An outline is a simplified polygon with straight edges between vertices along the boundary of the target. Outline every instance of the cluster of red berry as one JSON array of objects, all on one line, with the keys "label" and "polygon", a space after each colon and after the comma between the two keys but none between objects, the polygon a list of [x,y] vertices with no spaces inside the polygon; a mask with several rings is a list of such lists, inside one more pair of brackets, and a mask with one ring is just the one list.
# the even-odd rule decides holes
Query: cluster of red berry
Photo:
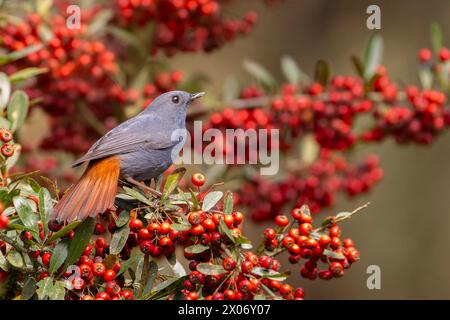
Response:
[{"label": "cluster of red berry", "polygon": [[[266,250],[278,254],[286,250],[289,254],[289,262],[296,264],[302,259],[306,260],[300,270],[300,274],[307,279],[314,280],[318,277],[325,280],[344,276],[344,269],[348,269],[352,263],[356,262],[360,257],[359,251],[355,248],[352,240],[347,238],[341,241],[341,229],[332,218],[328,223],[326,227],[314,230],[312,223],[314,222],[307,206],[292,209],[291,215],[294,220],[290,222],[287,216],[279,215],[275,217],[275,221],[278,227],[277,230],[271,228],[267,228],[264,235],[265,239],[264,244]],[[325,270],[318,271],[318,262],[323,262],[328,266]]]},{"label": "cluster of red berry", "polygon": [[170,56],[178,51],[186,51],[190,52],[203,51],[209,52],[224,45],[240,34],[246,34],[251,30],[257,19],[256,13],[248,11],[243,19],[230,19],[225,17],[223,10],[227,1],[215,0],[162,0],[158,1],[150,0],[116,0],[114,3],[116,18],[119,25],[130,27],[135,26],[142,27],[150,23],[154,23],[154,37],[151,52],[156,53],[161,49]]},{"label": "cluster of red berry", "polygon": [[2,145],[0,149],[1,153],[1,154],[4,158],[8,158],[14,155],[14,144],[13,137],[12,133],[8,130],[4,128],[0,128],[0,144]]},{"label": "cluster of red berry", "polygon": [[[365,141],[379,141],[389,136],[393,136],[398,143],[413,143],[427,144],[431,143],[437,135],[450,125],[450,108],[445,105],[446,101],[446,97],[444,93],[440,91],[429,89],[421,90],[414,86],[408,86],[406,89],[406,97],[410,106],[393,101],[389,108],[379,108],[373,113],[377,123],[370,131],[363,133],[362,138]],[[374,86],[375,90],[383,93],[384,98],[390,100],[395,98],[396,89],[385,73],[375,81]],[[385,89],[390,87],[393,89]]]},{"label": "cluster of red berry", "polygon": [[[3,40],[1,45],[7,49],[15,51],[34,45],[43,45],[42,49],[28,54],[25,58],[4,67],[4,71],[9,74],[27,67],[35,67],[44,68],[49,71],[38,76],[32,88],[26,88],[30,98],[41,98],[40,106],[52,117],[50,124],[52,134],[47,137],[41,146],[46,149],[62,149],[77,153],[84,152],[95,139],[97,133],[92,130],[82,121],[73,121],[73,117],[82,112],[78,108],[80,104],[86,104],[94,115],[105,122],[111,117],[115,108],[122,106],[125,102],[136,98],[117,84],[114,80],[118,68],[115,53],[107,49],[103,42],[86,37],[87,24],[84,22],[91,18],[92,14],[89,10],[83,10],[80,28],[69,28],[66,24],[66,17],[62,15],[55,15],[51,16],[50,24],[53,28],[52,32],[48,33],[41,32],[49,27],[38,14],[29,14],[24,21],[17,24],[7,24],[0,28],[0,34]],[[102,90],[92,90],[92,88],[102,88]]]},{"label": "cluster of red berry", "polygon": [[345,192],[351,197],[371,190],[374,185],[382,179],[383,172],[379,165],[378,157],[374,155],[368,155],[361,163],[349,163],[344,157],[333,154],[328,150],[321,150],[317,160],[309,166],[288,174],[283,180],[274,182],[257,177],[244,183],[239,199],[239,203],[251,209],[251,217],[256,221],[270,220],[278,212],[289,206],[298,206],[307,203],[313,213],[317,213],[321,210],[334,205],[336,195],[340,192]]}]

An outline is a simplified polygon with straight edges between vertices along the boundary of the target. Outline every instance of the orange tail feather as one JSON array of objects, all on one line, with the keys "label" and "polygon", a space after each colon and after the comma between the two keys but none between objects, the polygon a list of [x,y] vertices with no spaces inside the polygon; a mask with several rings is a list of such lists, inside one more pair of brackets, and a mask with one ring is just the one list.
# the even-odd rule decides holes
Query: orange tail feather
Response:
[{"label": "orange tail feather", "polygon": [[83,175],[77,183],[69,189],[63,197],[54,208],[53,213],[53,217],[60,221],[64,221],[69,222],[75,220],[84,220],[89,216],[94,217],[98,214],[113,208],[118,186],[117,187],[120,170],[120,160],[116,157],[110,157],[90,163]]}]

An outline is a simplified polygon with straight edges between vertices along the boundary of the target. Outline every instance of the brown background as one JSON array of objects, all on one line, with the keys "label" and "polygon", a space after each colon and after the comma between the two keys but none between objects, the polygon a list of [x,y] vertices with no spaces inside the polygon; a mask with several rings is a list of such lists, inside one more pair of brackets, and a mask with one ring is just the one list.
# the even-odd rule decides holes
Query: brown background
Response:
[{"label": "brown background", "polygon": [[[374,151],[380,154],[385,175],[384,179],[371,194],[351,201],[343,198],[333,212],[351,209],[369,200],[372,204],[369,209],[344,225],[344,232],[355,240],[362,253],[362,260],[354,266],[344,278],[328,282],[301,280],[297,282],[306,288],[307,298],[328,299],[450,299],[450,135],[448,131],[430,147],[409,146],[401,148],[390,141],[381,145],[364,149],[361,153]],[[348,56],[355,54],[362,55],[367,40],[373,31],[366,29],[366,7],[371,4],[377,4],[381,7],[382,33],[385,41],[384,62],[394,80],[417,83],[417,52],[421,47],[429,46],[429,26],[432,21],[438,21],[446,34],[446,39],[450,44],[450,1],[430,1],[392,0],[388,1],[324,0],[291,0],[267,10],[256,1],[246,0],[242,8],[256,7],[260,15],[260,20],[254,32],[244,39],[238,41],[211,55],[191,55],[179,56],[174,59],[175,65],[185,71],[202,70],[210,76],[214,84],[211,90],[219,88],[227,75],[236,74],[248,80],[241,68],[242,62],[246,57],[261,62],[280,78],[279,58],[284,54],[289,54],[296,58],[303,69],[311,75],[316,59],[323,58],[330,62],[334,73],[354,73]],[[382,275],[381,290],[368,290],[366,286],[366,267],[371,264],[380,265]]]}]

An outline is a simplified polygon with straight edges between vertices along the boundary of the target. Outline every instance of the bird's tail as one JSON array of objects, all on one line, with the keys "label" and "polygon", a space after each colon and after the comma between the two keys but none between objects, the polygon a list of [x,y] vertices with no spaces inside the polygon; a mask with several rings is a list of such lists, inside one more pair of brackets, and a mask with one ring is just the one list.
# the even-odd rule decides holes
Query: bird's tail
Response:
[{"label": "bird's tail", "polygon": [[116,156],[107,158],[91,162],[79,181],[67,191],[63,197],[54,208],[53,213],[53,217],[60,221],[69,222],[75,220],[84,220],[89,216],[94,217],[98,214],[113,208],[118,186],[118,181],[120,169],[120,161]]}]

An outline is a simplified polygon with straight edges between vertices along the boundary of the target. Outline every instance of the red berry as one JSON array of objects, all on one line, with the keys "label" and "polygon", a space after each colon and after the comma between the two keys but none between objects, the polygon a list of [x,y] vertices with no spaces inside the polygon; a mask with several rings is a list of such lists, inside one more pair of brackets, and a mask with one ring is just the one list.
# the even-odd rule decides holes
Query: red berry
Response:
[{"label": "red berry", "polygon": [[104,280],[107,282],[114,280],[114,279],[116,276],[116,272],[113,270],[109,269],[108,271],[107,269],[104,275]]},{"label": "red berry", "polygon": [[439,51],[439,57],[442,62],[445,62],[449,60],[450,58],[450,50],[447,48],[441,48]]},{"label": "red berry", "polygon": [[228,271],[234,270],[236,266],[236,261],[235,263],[234,259],[229,257],[230,258],[225,258],[223,261],[223,268]]},{"label": "red berry", "polygon": [[102,263],[97,263],[99,262],[95,263],[94,263],[92,267],[92,273],[97,277],[103,277],[105,275],[106,269],[105,265]]},{"label": "red berry", "polygon": [[1,229],[7,228],[10,219],[9,216],[5,216],[7,215],[0,214],[0,229]]},{"label": "red berry", "polygon": [[42,264],[43,262],[44,266],[48,267],[51,259],[52,255],[50,252],[46,252],[42,255],[41,260],[42,258]]},{"label": "red berry", "polygon": [[194,173],[191,178],[192,182],[195,186],[199,187],[203,186],[206,181],[206,179],[204,175],[200,173]]},{"label": "red berry", "polygon": [[420,50],[418,56],[419,56],[419,60],[424,63],[430,61],[432,57],[432,53],[430,49],[425,48]]},{"label": "red berry", "polygon": [[106,292],[111,296],[116,296],[120,293],[121,289],[121,287],[115,282],[117,281],[110,281],[106,283]]},{"label": "red berry", "polygon": [[279,215],[275,217],[275,222],[278,226],[283,227],[287,226],[289,224],[289,220],[288,220],[287,216],[281,215]]},{"label": "red berry", "polygon": [[4,128],[0,129],[0,140],[1,140],[6,143],[11,141],[13,138],[12,133],[8,130]]},{"label": "red berry", "polygon": [[80,290],[84,289],[85,285],[85,281],[83,279],[79,277],[74,277],[72,281],[72,285],[75,290]]},{"label": "red berry", "polygon": [[131,219],[129,225],[131,230],[136,232],[143,228],[143,222],[139,219]]},{"label": "red berry", "polygon": [[2,146],[1,151],[2,155],[6,157],[11,157],[14,153],[14,147],[8,144],[6,144]]},{"label": "red berry", "polygon": [[125,300],[134,300],[134,296],[132,291],[130,290],[124,290],[120,293],[120,297],[121,297]]}]

